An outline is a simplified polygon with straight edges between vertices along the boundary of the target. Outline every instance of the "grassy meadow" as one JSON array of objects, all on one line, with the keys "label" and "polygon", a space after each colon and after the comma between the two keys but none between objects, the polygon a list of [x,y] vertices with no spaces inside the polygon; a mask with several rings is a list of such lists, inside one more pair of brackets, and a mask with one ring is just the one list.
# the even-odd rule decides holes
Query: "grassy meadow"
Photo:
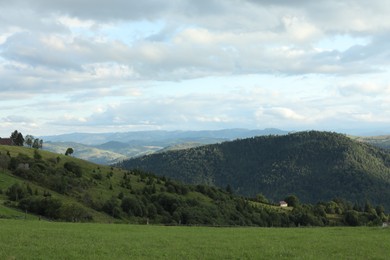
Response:
[{"label": "grassy meadow", "polygon": [[0,219],[0,259],[388,259],[390,250],[390,228],[368,227],[349,228],[345,227],[317,228],[222,228],[200,227],[179,227],[113,224],[79,223],[69,223],[23,220],[12,220]]}]

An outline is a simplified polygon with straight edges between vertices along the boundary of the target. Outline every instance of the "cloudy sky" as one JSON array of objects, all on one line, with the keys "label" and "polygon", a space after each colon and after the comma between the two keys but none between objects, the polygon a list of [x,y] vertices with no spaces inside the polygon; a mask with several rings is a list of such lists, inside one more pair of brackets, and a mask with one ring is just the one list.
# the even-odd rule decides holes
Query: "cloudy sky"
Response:
[{"label": "cloudy sky", "polygon": [[195,0],[136,0],[0,0],[0,136],[8,136],[15,128],[25,134],[44,135],[77,132],[116,132],[140,130],[192,130],[238,128],[262,129],[272,127],[288,130],[303,130],[310,129],[340,131],[347,133],[390,133],[390,18],[390,1],[386,0]]}]

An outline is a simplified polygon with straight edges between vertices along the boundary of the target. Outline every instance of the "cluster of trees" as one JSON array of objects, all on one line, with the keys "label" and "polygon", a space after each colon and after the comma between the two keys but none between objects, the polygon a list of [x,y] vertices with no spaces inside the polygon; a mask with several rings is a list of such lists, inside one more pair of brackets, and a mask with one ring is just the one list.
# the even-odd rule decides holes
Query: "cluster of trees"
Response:
[{"label": "cluster of trees", "polygon": [[[382,206],[373,207],[367,202],[362,208],[340,199],[336,199],[329,202],[322,202],[315,205],[301,204],[295,196],[286,197],[286,201],[294,201],[295,207],[291,210],[281,210],[270,204],[266,205],[255,203],[254,201],[230,194],[220,189],[203,185],[189,186],[167,180],[160,190],[156,190],[154,181],[147,178],[139,181],[148,183],[142,190],[132,191],[126,195],[122,192],[104,201],[94,201],[89,194],[89,202],[84,206],[78,203],[66,203],[45,191],[39,192],[36,188],[34,192],[29,185],[16,183],[9,187],[6,192],[9,200],[8,206],[12,203],[23,210],[49,218],[70,221],[91,221],[92,217],[86,207],[91,206],[96,210],[105,212],[115,218],[132,220],[141,223],[147,222],[180,225],[242,226],[287,227],[310,226],[345,225],[355,226],[360,225],[379,225],[388,219]],[[196,199],[190,196],[184,196],[190,193],[199,193],[203,195],[203,199]],[[329,214],[338,218],[328,218]]]},{"label": "cluster of trees", "polygon": [[36,214],[47,218],[54,219],[69,221],[92,221],[92,216],[88,212],[88,210],[83,206],[77,203],[66,203],[61,200],[57,198],[52,197],[51,193],[46,191],[40,192],[36,188],[34,193],[29,184],[23,184],[15,183],[7,189],[6,194],[9,200],[8,205],[12,206],[13,205],[18,207],[24,211]]},{"label": "cluster of trees", "polygon": [[293,193],[304,199],[306,203],[315,203],[322,200],[329,200],[335,197],[340,197],[363,203],[367,200],[377,204],[382,204],[390,211],[390,153],[366,144],[352,140],[344,135],[335,133],[311,131],[279,136],[261,136],[184,150],[153,154],[124,161],[117,166],[127,169],[140,169],[187,183],[214,185],[222,187],[229,185],[233,191],[245,196],[254,196],[260,191],[271,200],[278,201],[286,194]]},{"label": "cluster of trees", "polygon": [[38,183],[50,189],[62,194],[66,194],[76,189],[83,189],[89,186],[89,181],[85,179],[81,178],[83,172],[81,167],[73,161],[61,163],[60,157],[48,159],[44,160],[38,150],[35,150],[33,158],[29,157],[28,155],[19,153],[16,157],[12,157],[9,155],[0,155],[0,164],[4,169],[8,169],[11,173],[24,179]]},{"label": "cluster of trees", "polygon": [[294,194],[284,199],[289,205],[294,207],[290,214],[290,219],[297,226],[313,225],[314,226],[339,225],[341,224],[350,226],[369,225],[380,225],[384,222],[388,222],[388,217],[385,213],[383,206],[379,205],[375,207],[368,201],[365,202],[363,206],[357,203],[353,204],[346,200],[338,198],[332,200],[328,202],[319,202],[314,205],[306,204],[301,204],[299,200]]},{"label": "cluster of trees", "polygon": [[42,149],[43,145],[43,140],[38,138],[35,138],[31,135],[26,135],[25,139],[25,143],[27,146],[31,148],[31,147],[37,149]]},{"label": "cluster of trees", "polygon": [[[87,196],[91,207],[97,210],[102,211],[116,218],[123,219],[129,219],[141,223],[145,222],[181,225],[246,226],[281,227],[308,226],[347,225],[379,225],[388,218],[382,206],[373,207],[369,206],[360,207],[341,199],[335,199],[329,202],[321,202],[314,205],[301,203],[296,195],[287,196],[285,200],[294,209],[285,210],[271,203],[264,195],[260,195],[253,199],[238,196],[220,188],[203,185],[187,185],[161,177],[157,177],[138,170],[133,170],[123,174],[120,184],[128,192],[120,192],[116,195],[112,196],[103,202],[91,200],[91,196]],[[143,188],[133,188],[140,185],[144,184]]]},{"label": "cluster of trees", "polygon": [[31,147],[37,149],[42,149],[43,145],[43,140],[38,138],[35,138],[31,135],[26,135],[24,138],[22,133],[15,130],[16,131],[12,132],[10,137],[12,140],[14,145],[19,146],[23,146],[25,145],[31,148]]}]

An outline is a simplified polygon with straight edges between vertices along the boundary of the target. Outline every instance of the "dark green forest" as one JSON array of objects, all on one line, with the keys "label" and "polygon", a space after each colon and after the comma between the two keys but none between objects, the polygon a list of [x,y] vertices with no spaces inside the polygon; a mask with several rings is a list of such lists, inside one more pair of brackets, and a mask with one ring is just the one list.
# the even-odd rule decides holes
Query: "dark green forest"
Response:
[{"label": "dark green forest", "polygon": [[386,210],[390,211],[390,154],[386,151],[362,142],[355,141],[342,134],[328,132],[308,131],[279,136],[262,136],[200,147],[178,151],[173,151],[145,156],[124,161],[118,165],[125,169],[140,169],[188,183],[212,185],[223,188],[229,185],[235,193],[247,196],[254,196],[258,193],[262,193],[272,201],[278,201],[290,194],[294,194],[306,203],[316,203],[320,201],[327,201],[333,198],[342,198],[355,203],[362,204],[368,201],[372,203],[385,205]]},{"label": "dark green forest", "polygon": [[2,214],[4,207],[25,213],[34,214],[41,218],[59,221],[110,222],[149,224],[184,225],[238,226],[290,227],[299,226],[358,225],[379,225],[388,219],[383,206],[371,204],[368,200],[362,205],[335,198],[326,202],[312,204],[302,204],[297,196],[289,195],[282,197],[290,206],[282,209],[278,204],[270,203],[267,198],[260,194],[255,197],[245,197],[236,195],[230,187],[219,188],[202,184],[194,185],[184,184],[165,177],[161,177],[139,170],[123,170],[112,167],[98,165],[68,156],[56,154],[31,148],[10,146],[0,146],[0,217],[11,217]]}]

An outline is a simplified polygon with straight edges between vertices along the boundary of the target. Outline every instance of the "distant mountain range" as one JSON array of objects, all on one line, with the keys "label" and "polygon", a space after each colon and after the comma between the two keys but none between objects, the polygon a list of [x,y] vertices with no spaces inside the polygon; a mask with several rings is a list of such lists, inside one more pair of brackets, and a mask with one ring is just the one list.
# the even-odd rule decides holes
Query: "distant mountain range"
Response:
[{"label": "distant mountain range", "polygon": [[75,133],[41,137],[43,140],[51,142],[74,142],[89,145],[100,145],[114,141],[122,143],[126,143],[140,145],[151,144],[164,146],[168,143],[174,143],[186,141],[198,141],[201,143],[208,143],[209,141],[222,140],[229,140],[239,138],[245,138],[260,135],[275,135],[286,134],[289,132],[278,129],[271,128],[260,130],[236,129],[213,130],[195,131],[165,131],[161,130],[151,131],[138,131],[128,132],[106,133]]},{"label": "distant mountain range", "polygon": [[385,149],[390,149],[390,135],[382,135],[378,136],[360,137],[352,137],[352,138],[362,142],[369,143],[375,146]]},{"label": "distant mountain range", "polygon": [[119,166],[125,169],[139,169],[182,181],[188,183],[214,185],[220,187],[230,186],[236,193],[249,196],[253,196],[261,192],[268,198],[276,200],[288,194],[295,194],[304,202],[313,203],[338,197],[344,198],[354,202],[363,203],[367,201],[383,205],[390,211],[390,152],[336,133],[310,131],[276,136],[261,136],[199,147],[183,150],[158,153],[123,161]]},{"label": "distant mountain range", "polygon": [[166,150],[174,150],[190,148],[208,144],[211,144],[243,138],[266,135],[280,135],[287,134],[287,131],[276,129],[250,130],[245,129],[223,129],[225,130],[205,131],[143,131],[116,133],[77,133],[39,137],[44,140],[44,149],[50,151],[58,153],[64,153],[68,147],[74,148],[74,152],[73,156],[93,162],[101,164],[112,164],[127,158],[131,158]]},{"label": "distant mountain range", "polygon": [[[50,151],[58,153],[64,153],[69,146],[75,150],[73,156],[96,163],[103,164],[113,164],[128,158],[137,157],[158,152],[162,152],[170,150],[178,150],[191,148],[209,144],[212,144],[257,136],[272,135],[285,135],[290,132],[277,129],[270,128],[261,130],[235,129],[229,129],[210,131],[143,131],[116,133],[77,133],[40,137],[44,142],[44,149]],[[367,137],[350,137],[361,142],[366,142],[382,148],[390,149],[390,135],[385,136]]]}]

